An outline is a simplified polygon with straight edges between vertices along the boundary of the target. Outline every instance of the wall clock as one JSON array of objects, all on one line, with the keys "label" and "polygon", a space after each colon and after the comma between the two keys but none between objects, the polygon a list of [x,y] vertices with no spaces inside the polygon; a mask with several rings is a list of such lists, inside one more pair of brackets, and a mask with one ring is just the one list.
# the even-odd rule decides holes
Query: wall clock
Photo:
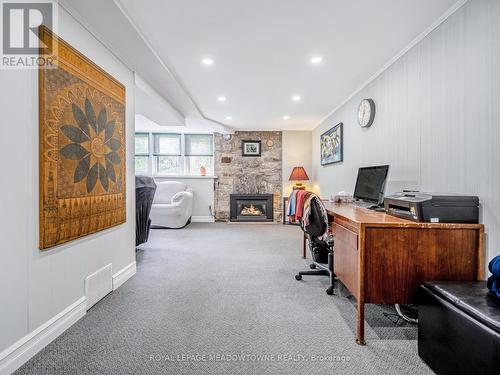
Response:
[{"label": "wall clock", "polygon": [[358,109],[358,122],[361,127],[370,127],[372,124],[374,120],[375,114],[375,104],[373,100],[371,99],[363,99],[360,103]]}]

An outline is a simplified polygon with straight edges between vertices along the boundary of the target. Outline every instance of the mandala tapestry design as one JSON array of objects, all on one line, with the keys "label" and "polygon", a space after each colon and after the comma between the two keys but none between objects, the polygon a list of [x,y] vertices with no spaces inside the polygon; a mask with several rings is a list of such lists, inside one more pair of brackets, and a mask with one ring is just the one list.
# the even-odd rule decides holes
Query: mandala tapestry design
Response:
[{"label": "mandala tapestry design", "polygon": [[74,102],[72,105],[72,111],[74,119],[78,126],[68,125],[63,125],[61,128],[62,133],[73,142],[63,147],[60,151],[61,155],[67,159],[79,161],[74,171],[74,177],[73,182],[77,183],[85,179],[87,192],[91,194],[99,178],[102,188],[107,192],[109,188],[109,180],[116,182],[116,177],[113,164],[120,164],[121,159],[117,152],[121,147],[121,142],[113,137],[115,128],[115,120],[107,121],[106,107],[102,107],[97,118],[91,102],[86,98],[85,101],[85,113]]},{"label": "mandala tapestry design", "polygon": [[40,248],[45,249],[123,223],[125,218],[125,87],[69,45],[42,27],[40,31],[41,38],[52,38],[57,54],[54,58],[57,67],[41,67],[39,71],[40,119]]}]

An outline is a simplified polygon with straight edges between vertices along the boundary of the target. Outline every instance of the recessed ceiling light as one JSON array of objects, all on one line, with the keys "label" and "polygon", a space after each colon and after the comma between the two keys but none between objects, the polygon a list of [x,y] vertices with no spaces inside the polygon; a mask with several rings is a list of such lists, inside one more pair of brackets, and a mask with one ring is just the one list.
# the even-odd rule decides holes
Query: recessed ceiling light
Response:
[{"label": "recessed ceiling light", "polygon": [[322,62],[323,60],[324,59],[320,56],[315,56],[311,58],[311,63],[314,64],[318,64]]},{"label": "recessed ceiling light", "polygon": [[225,119],[229,121],[233,119],[232,118],[231,116],[226,116],[226,118]]},{"label": "recessed ceiling light", "polygon": [[213,65],[214,61],[213,59],[209,58],[203,58],[202,61],[203,64],[206,65]]},{"label": "recessed ceiling light", "polygon": [[289,120],[290,118],[290,116],[286,115],[284,117],[283,115],[283,120]]},{"label": "recessed ceiling light", "polygon": [[226,101],[226,97],[224,96],[220,96],[216,99],[220,102],[224,102]]},{"label": "recessed ceiling light", "polygon": [[295,95],[290,98],[294,101],[299,101],[301,100],[301,96],[297,95]]}]

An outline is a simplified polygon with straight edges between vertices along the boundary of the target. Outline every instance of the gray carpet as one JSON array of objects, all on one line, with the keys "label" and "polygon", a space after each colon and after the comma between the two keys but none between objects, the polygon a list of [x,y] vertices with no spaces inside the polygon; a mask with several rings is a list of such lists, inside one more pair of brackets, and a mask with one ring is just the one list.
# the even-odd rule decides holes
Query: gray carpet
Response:
[{"label": "gray carpet", "polygon": [[294,279],[295,272],[307,268],[307,262],[300,258],[301,233],[298,227],[278,225],[233,225],[217,223],[213,224],[193,224],[182,230],[152,230],[150,242],[137,251],[138,271],[134,277],[91,309],[83,318],[21,368],[17,374],[320,374],[423,374],[432,373],[417,355],[416,328],[403,323],[393,324],[383,313],[387,307],[370,306],[367,312],[367,346],[359,346],[354,343],[355,303],[340,286],[336,296],[327,296],[328,277],[305,277],[300,283]]}]

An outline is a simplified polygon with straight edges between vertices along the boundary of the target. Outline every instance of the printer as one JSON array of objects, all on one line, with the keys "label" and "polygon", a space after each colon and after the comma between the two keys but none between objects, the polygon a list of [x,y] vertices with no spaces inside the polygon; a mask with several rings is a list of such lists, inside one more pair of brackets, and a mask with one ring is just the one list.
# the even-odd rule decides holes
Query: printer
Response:
[{"label": "printer", "polygon": [[479,198],[476,196],[470,196],[454,194],[426,193],[414,192],[401,192],[384,198],[384,205],[386,213],[395,216],[414,221],[436,223],[478,223],[479,219]]}]

